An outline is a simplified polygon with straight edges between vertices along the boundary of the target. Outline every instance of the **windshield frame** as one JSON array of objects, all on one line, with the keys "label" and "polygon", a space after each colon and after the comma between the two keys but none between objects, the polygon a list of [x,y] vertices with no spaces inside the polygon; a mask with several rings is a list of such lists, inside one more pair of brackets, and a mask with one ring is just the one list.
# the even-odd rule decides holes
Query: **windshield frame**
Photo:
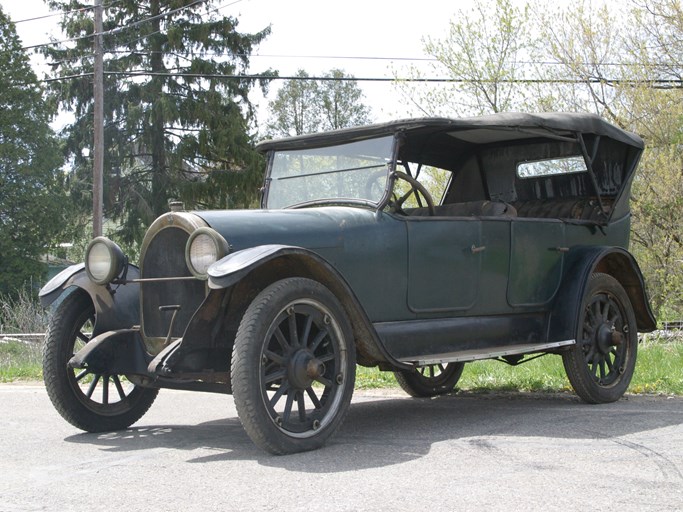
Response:
[{"label": "windshield frame", "polygon": [[[293,209],[326,205],[357,206],[380,210],[387,204],[394,186],[397,155],[400,141],[396,133],[384,133],[358,140],[338,141],[333,144],[323,144],[301,148],[303,150],[329,148],[356,142],[368,141],[392,137],[391,147],[386,164],[387,170],[387,176],[383,192],[378,201],[359,198],[325,198],[303,201],[282,207],[274,208],[270,207],[270,209]],[[280,150],[274,149],[268,150],[266,172],[262,191],[261,208],[269,210],[269,199],[271,185],[274,181],[271,175],[273,170],[276,154],[297,151],[294,147]],[[308,174],[303,176],[313,176],[346,172],[367,168],[369,174],[377,171],[371,166],[364,167],[360,166]],[[296,177],[286,177],[278,179],[288,180]],[[383,165],[377,165],[375,169],[380,170]]]}]

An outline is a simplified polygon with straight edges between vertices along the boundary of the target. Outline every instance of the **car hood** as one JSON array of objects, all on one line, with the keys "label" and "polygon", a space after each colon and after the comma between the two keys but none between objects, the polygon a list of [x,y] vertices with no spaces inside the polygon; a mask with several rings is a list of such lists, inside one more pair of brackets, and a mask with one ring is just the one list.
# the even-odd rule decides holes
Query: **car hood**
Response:
[{"label": "car hood", "polygon": [[199,211],[193,212],[224,237],[230,245],[232,252],[264,244],[292,245],[312,249],[323,249],[343,246],[345,230],[351,227],[370,223],[375,219],[376,213],[366,209],[346,207],[320,207],[316,208],[273,210],[243,210]]}]

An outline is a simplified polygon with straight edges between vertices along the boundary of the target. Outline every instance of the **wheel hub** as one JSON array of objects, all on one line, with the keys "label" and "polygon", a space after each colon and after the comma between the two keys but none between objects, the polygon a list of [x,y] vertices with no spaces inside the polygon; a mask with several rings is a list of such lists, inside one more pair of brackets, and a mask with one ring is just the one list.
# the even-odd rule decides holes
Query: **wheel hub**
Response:
[{"label": "wheel hub", "polygon": [[288,370],[288,376],[290,385],[297,389],[301,390],[309,388],[313,381],[323,376],[326,370],[325,364],[321,360],[317,358],[308,350],[303,349],[296,352],[291,358]]},{"label": "wheel hub", "polygon": [[615,328],[612,324],[604,323],[598,327],[595,335],[598,349],[601,354],[606,355],[611,351],[612,347],[620,345],[623,340],[623,334],[615,329]]}]

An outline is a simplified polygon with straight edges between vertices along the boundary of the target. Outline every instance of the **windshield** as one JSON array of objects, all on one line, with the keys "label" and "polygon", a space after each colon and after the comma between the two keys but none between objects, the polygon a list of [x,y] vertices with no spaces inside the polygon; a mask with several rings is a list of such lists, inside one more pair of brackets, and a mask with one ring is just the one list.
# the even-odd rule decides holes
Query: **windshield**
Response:
[{"label": "windshield", "polygon": [[327,147],[301,150],[276,151],[273,158],[267,185],[267,208],[284,208],[306,203],[319,202],[367,202],[377,205],[384,195],[387,185],[392,154],[393,136],[386,136],[381,138],[361,141]]}]

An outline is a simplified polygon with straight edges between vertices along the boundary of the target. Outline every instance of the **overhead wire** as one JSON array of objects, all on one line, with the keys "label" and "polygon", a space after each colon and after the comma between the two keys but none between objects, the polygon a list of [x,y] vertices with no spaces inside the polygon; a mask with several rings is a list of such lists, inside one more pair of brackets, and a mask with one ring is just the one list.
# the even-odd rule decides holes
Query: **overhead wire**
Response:
[{"label": "overhead wire", "polygon": [[[105,71],[106,75],[134,77],[141,76],[159,76],[216,79],[257,79],[303,81],[344,81],[367,82],[413,82],[436,83],[492,83],[494,81],[444,78],[355,77],[303,76],[239,75],[149,72],[144,70],[133,70],[131,71]],[[315,59],[377,60],[438,62],[438,59],[427,57],[346,56],[298,55],[270,55],[252,54],[248,57]],[[623,84],[633,84],[637,82],[628,80],[595,78],[587,80],[567,79],[515,79],[499,81],[497,83],[553,84],[588,83]],[[103,36],[116,35],[135,27],[162,18],[210,0],[195,0],[189,4],[139,20],[128,25],[101,32]],[[24,50],[90,38],[98,35],[94,33],[67,39],[24,47]],[[661,88],[683,88],[683,81],[663,79],[647,81]],[[92,76],[92,72],[44,79],[38,82],[50,82]],[[89,10],[95,6],[89,6],[84,8],[18,21],[23,22]],[[207,11],[208,15],[243,1],[236,0],[225,5],[221,5]],[[158,30],[141,36],[121,45],[129,45],[162,31]],[[561,65],[557,62],[528,61],[520,64],[539,65]],[[600,63],[605,66],[624,66],[630,63]],[[93,56],[81,56],[63,59],[67,62]],[[137,53],[149,55],[167,52],[142,51]],[[111,50],[104,53],[132,53],[124,50]],[[115,0],[102,7],[108,7],[122,1]],[[205,55],[219,55],[215,52],[201,52]]]},{"label": "overhead wire", "polygon": [[[96,7],[93,5],[67,11],[56,12],[44,15],[13,21],[14,24],[17,24],[34,21],[55,17],[60,16],[91,10]],[[115,0],[111,2],[102,6],[103,8],[107,8],[113,5],[121,2],[121,0]]]},{"label": "overhead wire", "polygon": [[[160,30],[156,30],[158,31],[151,32],[138,37],[130,41],[120,43],[121,45],[128,46],[141,40],[151,36],[163,32]],[[208,10],[206,14],[211,14],[227,7],[230,7],[244,0],[235,0],[227,4]],[[108,52],[105,51],[105,53],[110,53]],[[188,4],[185,8],[189,6]],[[169,14],[170,13],[164,13]]]},{"label": "overhead wire", "polygon": [[[125,26],[98,33],[87,34],[61,40],[27,46],[22,48],[22,50],[29,50],[47,46],[51,46],[64,43],[77,41],[94,37],[99,35],[104,36],[114,35],[138,26],[145,23],[156,20],[205,2],[209,0],[195,0],[189,4],[137,21]],[[144,35],[140,38],[148,37],[154,33]],[[235,0],[231,5],[243,0]]]},{"label": "overhead wire", "polygon": [[[130,71],[105,71],[104,74],[110,76],[137,77],[154,76],[174,78],[221,79],[244,80],[268,80],[350,82],[378,82],[447,83],[476,83],[485,84],[489,83],[522,84],[532,85],[537,84],[559,85],[586,84],[603,84],[611,86],[621,85],[634,87],[645,85],[655,89],[674,89],[683,88],[683,80],[654,79],[644,82],[625,79],[602,79],[598,78],[580,79],[516,79],[494,80],[480,80],[449,78],[423,78],[365,77],[297,76],[275,76],[264,74],[253,74],[249,75],[231,74],[170,73],[158,72],[152,72],[141,70],[134,70]],[[37,81],[43,83],[94,76],[92,72],[44,79]]]}]

